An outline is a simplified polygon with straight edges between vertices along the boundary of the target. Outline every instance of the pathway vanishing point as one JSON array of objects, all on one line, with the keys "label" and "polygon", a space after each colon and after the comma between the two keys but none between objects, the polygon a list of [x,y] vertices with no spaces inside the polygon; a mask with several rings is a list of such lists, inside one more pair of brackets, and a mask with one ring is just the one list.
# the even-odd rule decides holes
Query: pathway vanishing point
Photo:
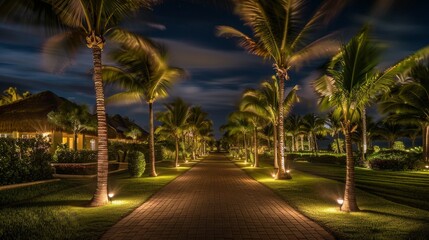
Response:
[{"label": "pathway vanishing point", "polygon": [[293,209],[278,196],[269,189],[251,178],[223,155],[217,154],[207,157],[187,172],[177,178],[153,196],[146,202],[111,228],[103,235],[102,239],[200,239],[336,239],[318,225]]}]

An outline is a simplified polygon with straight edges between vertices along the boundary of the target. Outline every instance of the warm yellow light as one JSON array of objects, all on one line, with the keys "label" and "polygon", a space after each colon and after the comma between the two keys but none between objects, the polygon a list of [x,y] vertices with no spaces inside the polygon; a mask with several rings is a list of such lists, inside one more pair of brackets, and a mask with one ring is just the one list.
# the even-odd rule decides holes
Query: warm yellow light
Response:
[{"label": "warm yellow light", "polygon": [[276,176],[276,175],[277,174],[273,173],[271,174],[274,179]]},{"label": "warm yellow light", "polygon": [[340,206],[341,205],[344,203],[344,200],[340,198],[338,200],[337,198],[337,202]]},{"label": "warm yellow light", "polygon": [[426,165],[425,168],[428,169],[429,169],[429,165]]},{"label": "warm yellow light", "polygon": [[290,169],[287,169],[286,172],[287,173],[289,174],[290,173]]},{"label": "warm yellow light", "polygon": [[110,199],[114,197],[114,193],[109,193],[108,196]]}]

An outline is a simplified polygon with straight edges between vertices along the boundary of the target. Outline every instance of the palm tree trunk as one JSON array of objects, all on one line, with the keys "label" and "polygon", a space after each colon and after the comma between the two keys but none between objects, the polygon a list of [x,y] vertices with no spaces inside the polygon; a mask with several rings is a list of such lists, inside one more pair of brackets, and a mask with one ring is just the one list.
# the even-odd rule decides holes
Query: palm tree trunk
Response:
[{"label": "palm tree trunk", "polygon": [[304,136],[302,135],[300,136],[301,144],[301,151],[302,151],[306,150],[304,148]]},{"label": "palm tree trunk", "polygon": [[278,155],[278,142],[277,137],[278,139],[277,134],[277,127],[276,125],[272,126],[274,127],[273,132],[274,130],[273,136],[274,134],[273,138],[273,142],[274,158],[274,168],[277,169],[279,168]]},{"label": "palm tree trunk", "polygon": [[176,136],[175,141],[175,167],[178,167],[179,157],[179,140]]},{"label": "palm tree trunk", "polygon": [[192,138],[192,146],[193,144],[192,151],[192,157],[195,162],[196,159],[196,149],[197,145],[196,142],[196,138],[194,135]]},{"label": "palm tree trunk", "polygon": [[258,154],[258,144],[257,131],[257,127],[254,127],[254,167],[259,167]]},{"label": "palm tree trunk", "polygon": [[367,131],[366,114],[366,110],[367,109],[363,108],[362,113],[362,153],[361,158],[362,162],[364,162],[366,158],[367,148]]},{"label": "palm tree trunk", "polygon": [[345,133],[346,155],[346,178],[344,198],[344,202],[342,206],[341,205],[341,210],[344,211],[350,212],[359,211],[356,200],[355,189],[354,165],[354,160],[353,158],[352,147],[350,127],[351,126],[347,125],[345,127]]},{"label": "palm tree trunk", "polygon": [[[291,179],[291,178],[290,174],[286,173],[286,167],[285,169],[286,164],[285,160],[284,143],[284,109],[283,104],[279,104],[278,128],[279,138],[279,156],[280,166],[276,175],[276,179]],[[284,99],[284,94],[285,82],[288,78],[288,76],[286,70],[284,70],[284,73],[278,72],[279,84],[279,103],[283,103]]]},{"label": "palm tree trunk", "polygon": [[186,144],[185,146],[186,142],[185,144],[186,140],[186,136],[183,136],[182,139],[182,151],[183,161],[185,164],[186,160],[186,146],[185,148]]},{"label": "palm tree trunk", "polygon": [[156,159],[155,158],[155,154],[154,135],[154,122],[153,103],[151,102],[148,103],[149,109],[149,115],[150,127],[149,132],[150,130],[149,137],[149,149],[150,153],[151,169],[150,175],[151,177],[155,177],[157,176],[155,164]]},{"label": "palm tree trunk", "polygon": [[337,132],[336,143],[337,143],[338,153],[342,154],[342,152],[343,154],[342,149],[340,145],[339,138],[340,140],[339,132]]},{"label": "palm tree trunk", "polygon": [[74,151],[77,151],[77,142],[78,136],[77,132],[74,132],[73,147]]},{"label": "palm tree trunk", "polygon": [[98,143],[97,168],[97,184],[95,192],[91,201],[90,206],[102,206],[108,203],[108,194],[107,190],[108,178],[108,145],[106,116],[105,105],[105,101],[103,87],[102,75],[102,71],[101,52],[103,50],[96,45],[92,47],[94,71],[93,76],[96,98],[96,109],[98,125],[97,129]]},{"label": "palm tree trunk", "polygon": [[316,156],[318,156],[319,146],[318,148],[317,137],[315,133],[313,136],[314,147],[315,149]]},{"label": "palm tree trunk", "polygon": [[292,145],[292,152],[295,152],[296,150],[295,141],[295,137],[292,133],[292,138],[291,139],[292,143],[291,147]]},{"label": "palm tree trunk", "polygon": [[427,124],[424,126],[423,137],[423,161],[426,163],[424,164],[429,164],[429,124]]},{"label": "palm tree trunk", "polygon": [[244,144],[245,158],[245,163],[247,163],[248,159],[248,151],[247,146],[246,135],[244,132],[243,138]]}]

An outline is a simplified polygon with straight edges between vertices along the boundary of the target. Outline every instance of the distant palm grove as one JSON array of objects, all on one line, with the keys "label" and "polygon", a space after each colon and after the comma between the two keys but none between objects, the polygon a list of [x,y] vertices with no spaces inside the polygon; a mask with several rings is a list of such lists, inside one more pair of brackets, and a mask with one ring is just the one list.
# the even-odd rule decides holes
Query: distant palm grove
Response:
[{"label": "distant palm grove", "polygon": [[[51,164],[57,166],[55,174],[60,174],[66,164],[93,163],[91,174],[96,175],[97,183],[89,206],[102,206],[109,203],[109,172],[113,169],[112,165],[127,162],[133,176],[141,176],[148,163],[149,177],[158,177],[157,164],[168,160],[171,168],[179,169],[180,165],[207,155],[211,151],[228,151],[231,159],[237,159],[255,168],[269,167],[274,170],[273,177],[280,182],[292,181],[294,165],[297,161],[341,165],[346,169],[341,210],[348,212],[359,211],[355,182],[355,167],[366,167],[372,171],[391,170],[426,170],[429,165],[429,45],[386,67],[382,59],[383,44],[374,39],[370,24],[364,25],[347,41],[341,42],[333,33],[320,37],[322,25],[330,23],[348,2],[334,0],[324,1],[309,17],[304,0],[233,0],[235,12],[244,24],[246,34],[233,26],[217,26],[216,33],[220,41],[236,40],[239,47],[271,64],[273,72],[257,88],[244,89],[236,108],[221,127],[222,138],[216,141],[213,134],[213,123],[202,107],[185,102],[182,98],[168,99],[170,91],[179,80],[191,81],[186,69],[169,64],[167,47],[154,40],[126,30],[122,23],[142,9],[150,9],[161,1],[153,0],[111,0],[107,1],[75,0],[0,0],[0,20],[42,26],[50,35],[41,46],[47,69],[53,72],[61,72],[72,63],[72,59],[82,47],[91,52],[92,67],[91,72],[94,85],[94,113],[84,106],[71,103],[59,104],[42,116],[50,127],[47,133],[34,130],[32,135],[44,135],[29,142],[21,142],[13,129],[3,130],[0,147],[6,149],[11,143],[26,149],[40,149],[31,144],[40,144],[43,151],[34,156],[43,160],[39,178],[11,180],[6,184],[51,178]],[[303,65],[316,60],[324,63],[319,69],[319,75],[311,80],[311,87],[317,95],[319,113],[294,114],[294,106],[301,100],[300,85],[290,85],[291,72],[299,71]],[[111,117],[106,112],[106,105],[137,103],[148,112],[147,131],[125,117]],[[10,86],[0,97],[0,122],[5,112],[11,111],[26,99],[37,96]],[[69,133],[57,146],[48,146],[46,142],[53,143],[57,131]],[[10,162],[21,153],[10,151]],[[109,59],[109,65],[103,63],[101,59]],[[156,113],[158,105],[164,108]],[[11,168],[11,164],[0,163]]]}]

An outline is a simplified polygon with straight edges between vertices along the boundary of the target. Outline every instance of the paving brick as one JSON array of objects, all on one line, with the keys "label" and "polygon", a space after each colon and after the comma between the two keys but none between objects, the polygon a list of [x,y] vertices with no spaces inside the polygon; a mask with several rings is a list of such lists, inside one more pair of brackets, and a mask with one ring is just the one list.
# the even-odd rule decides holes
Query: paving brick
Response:
[{"label": "paving brick", "polygon": [[185,173],[177,178],[154,195],[146,202],[111,228],[103,235],[102,239],[333,239],[335,238],[318,225],[296,211],[270,190],[251,178],[238,168],[222,154],[209,156]]}]

